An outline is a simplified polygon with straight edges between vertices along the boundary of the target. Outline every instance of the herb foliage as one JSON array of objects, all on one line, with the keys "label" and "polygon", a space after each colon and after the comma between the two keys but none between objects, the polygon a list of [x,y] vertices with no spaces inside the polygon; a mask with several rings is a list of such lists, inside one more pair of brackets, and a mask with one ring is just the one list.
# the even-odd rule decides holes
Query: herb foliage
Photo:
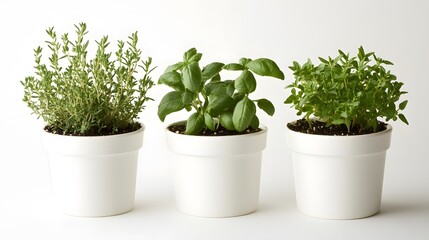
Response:
[{"label": "herb foliage", "polygon": [[[203,55],[193,48],[185,52],[182,61],[167,67],[164,73],[159,79],[159,83],[167,85],[174,89],[163,97],[158,108],[158,115],[161,121],[164,121],[166,116],[172,113],[185,109],[188,111],[194,111],[187,120],[185,134],[197,135],[204,129],[209,129],[213,131],[222,126],[228,130],[242,132],[248,128],[257,129],[259,126],[259,120],[256,114],[256,107],[258,107],[270,115],[273,115],[275,111],[274,105],[268,100],[264,98],[252,100],[249,95],[256,90],[257,83],[254,74],[262,76],[268,76],[284,80],[284,75],[275,62],[266,58],[255,59],[241,58],[238,63],[225,64],[218,62],[212,62],[201,69],[199,62]],[[222,80],[220,74],[222,70],[239,71],[240,75],[235,80]]]},{"label": "herb foliage", "polygon": [[397,105],[402,95],[408,93],[401,90],[403,83],[398,81],[395,75],[386,69],[386,65],[394,65],[390,61],[377,57],[374,52],[366,53],[361,46],[356,57],[352,57],[339,49],[339,55],[334,58],[328,57],[327,59],[319,57],[320,65],[314,65],[310,59],[302,65],[295,61],[289,68],[294,72],[295,81],[287,87],[291,90],[290,96],[286,99],[285,104],[291,104],[298,111],[297,115],[303,115],[311,127],[311,118],[315,117],[320,121],[325,122],[327,126],[344,124],[349,132],[352,127],[356,127],[361,131],[368,130],[375,132],[379,123],[377,118],[382,118],[386,121],[399,119],[408,125],[406,117],[400,112],[405,109],[408,102],[406,99]]},{"label": "herb foliage", "polygon": [[[118,50],[114,53],[106,51],[109,45],[108,36],[104,36],[96,42],[98,47],[94,58],[89,60],[87,56],[89,43],[85,38],[87,28],[85,23],[81,23],[75,26],[77,37],[75,41],[70,41],[68,33],[63,34],[60,41],[53,27],[47,29],[46,31],[50,38],[46,43],[51,52],[49,59],[50,65],[42,64],[42,47],[38,47],[34,50],[36,75],[27,77],[21,82],[24,88],[24,95],[23,99],[36,115],[42,118],[48,124],[46,128],[55,133],[78,135],[91,135],[114,134],[123,132],[127,129],[141,127],[134,121],[145,107],[145,102],[152,99],[146,96],[147,92],[154,84],[149,75],[154,68],[151,68],[152,59],[141,60],[142,51],[137,47],[138,41],[137,31],[128,37],[128,41],[117,41]],[[137,77],[139,67],[145,72],[142,77]]]}]

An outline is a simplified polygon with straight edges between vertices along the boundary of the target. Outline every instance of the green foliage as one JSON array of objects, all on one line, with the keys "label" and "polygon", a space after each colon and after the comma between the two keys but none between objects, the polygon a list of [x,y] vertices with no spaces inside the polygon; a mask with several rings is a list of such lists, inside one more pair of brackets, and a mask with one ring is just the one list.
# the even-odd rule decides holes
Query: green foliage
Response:
[{"label": "green foliage", "polygon": [[[224,64],[219,62],[214,62],[207,65],[201,69],[199,64],[202,54],[197,52],[196,48],[192,48],[185,53],[182,61],[168,67],[159,79],[159,83],[167,85],[174,89],[163,97],[158,108],[158,115],[162,122],[168,114],[186,109],[188,111],[194,111],[187,121],[185,134],[197,135],[204,129],[216,130],[220,125],[227,129],[242,132],[250,127],[254,129],[259,127],[259,120],[256,115],[256,105],[270,115],[274,114],[274,106],[268,99],[251,100],[248,95],[255,91],[257,85],[254,74],[262,76],[269,76],[284,80],[284,75],[275,62],[266,58],[262,58],[254,60],[243,58],[239,60],[239,63]],[[241,71],[241,74],[234,80],[221,80],[220,74],[222,70]]]},{"label": "green foliage", "polygon": [[398,112],[406,108],[407,100],[396,105],[404,91],[400,91],[404,83],[396,81],[396,76],[386,69],[385,65],[393,65],[390,61],[384,60],[376,56],[373,52],[366,53],[361,46],[356,57],[351,57],[340,50],[337,58],[318,58],[322,62],[316,66],[309,59],[303,66],[296,62],[290,68],[294,73],[295,81],[286,88],[291,88],[291,94],[284,103],[293,105],[299,115],[304,114],[304,118],[311,124],[310,118],[315,117],[319,120],[325,122],[327,126],[334,124],[344,124],[350,132],[351,127],[357,127],[360,131],[367,130],[376,131],[379,117],[387,121],[399,119],[408,124],[407,120],[404,115]]},{"label": "green foliage", "polygon": [[[49,66],[42,63],[42,47],[34,49],[36,75],[27,77],[21,82],[24,87],[24,95],[23,99],[38,117],[42,117],[52,131],[63,134],[86,135],[98,135],[102,133],[114,134],[119,133],[135,124],[135,120],[144,108],[144,103],[152,99],[146,96],[147,92],[154,84],[149,75],[154,68],[150,67],[153,59],[141,60],[141,51],[137,46],[138,40],[137,31],[128,37],[128,42],[118,41],[117,45],[118,49],[114,56],[106,50],[109,45],[108,36],[102,37],[100,41],[96,41],[98,46],[95,56],[91,61],[87,59],[89,42],[84,39],[87,32],[85,22],[76,26],[77,39],[72,42],[66,33],[61,36],[61,41],[58,40],[57,34],[52,27],[47,30],[50,40],[46,41],[48,47],[51,51],[50,62]],[[142,69],[144,73],[141,78],[136,78],[138,68]]]}]

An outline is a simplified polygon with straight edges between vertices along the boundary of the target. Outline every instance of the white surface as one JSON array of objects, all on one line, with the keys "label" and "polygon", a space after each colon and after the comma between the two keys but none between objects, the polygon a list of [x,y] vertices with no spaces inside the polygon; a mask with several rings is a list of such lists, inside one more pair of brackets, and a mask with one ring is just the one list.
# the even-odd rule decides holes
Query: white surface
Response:
[{"label": "white surface", "polygon": [[[127,1],[35,1],[3,0],[0,5],[0,65],[1,71],[0,114],[1,136],[0,185],[0,239],[225,239],[429,239],[429,155],[427,149],[429,131],[425,123],[429,116],[427,112],[429,81],[427,71],[429,51],[429,1],[375,1],[371,0],[355,1],[332,0],[322,1],[287,1],[283,0],[249,1],[240,0],[178,1],[168,0],[131,2]],[[144,53],[153,57],[158,68],[154,73],[155,80],[166,66],[179,60],[185,50],[195,47],[204,54],[202,62],[220,61],[225,62],[235,61],[242,57],[268,57],[277,61],[286,75],[286,80],[260,79],[255,98],[259,95],[271,98],[276,106],[276,116],[269,118],[261,112],[260,119],[269,129],[267,147],[263,155],[259,211],[242,217],[223,219],[206,219],[183,215],[175,210],[171,168],[173,164],[165,144],[163,129],[167,123],[161,123],[156,116],[157,105],[162,95],[170,89],[157,85],[150,93],[157,101],[149,103],[141,117],[146,126],[145,141],[139,161],[136,207],[132,212],[120,216],[105,218],[77,218],[58,214],[52,208],[48,163],[40,141],[40,130],[43,124],[35,119],[22,101],[22,87],[18,81],[33,73],[33,49],[46,39],[45,28],[55,25],[59,32],[73,31],[72,25],[81,21],[87,22],[92,40],[108,33],[112,40],[126,38],[131,32],[138,30]],[[319,220],[302,215],[296,210],[293,183],[291,154],[286,148],[284,129],[286,123],[296,119],[295,112],[283,103],[288,93],[284,88],[292,79],[291,71],[287,69],[293,60],[304,61],[309,57],[316,60],[318,56],[335,55],[338,48],[355,54],[360,45],[395,63],[391,69],[405,85],[409,104],[405,112],[411,125],[393,122],[392,145],[387,154],[386,167],[381,213],[371,218],[348,221]],[[167,117],[167,122],[180,121],[187,113],[181,113]]]}]

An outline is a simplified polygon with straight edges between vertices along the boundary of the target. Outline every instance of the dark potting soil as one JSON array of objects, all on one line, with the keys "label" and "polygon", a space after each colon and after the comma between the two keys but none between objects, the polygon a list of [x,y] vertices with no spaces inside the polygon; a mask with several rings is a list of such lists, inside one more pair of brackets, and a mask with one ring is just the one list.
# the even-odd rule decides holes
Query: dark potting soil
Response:
[{"label": "dark potting soil", "polygon": [[81,134],[77,133],[76,134],[72,133],[64,133],[63,130],[49,126],[45,126],[44,130],[47,132],[61,135],[76,136],[105,136],[121,134],[132,132],[137,130],[141,128],[142,127],[140,123],[137,122],[130,124],[127,126],[116,131],[115,131],[111,128],[103,128],[100,132],[99,130],[94,128],[94,129],[85,134]]},{"label": "dark potting soil", "polygon": [[[217,130],[213,131],[212,131],[208,129],[204,129],[196,136],[222,136],[235,135],[239,135],[248,134],[261,131],[262,129],[259,128],[255,129],[249,127],[242,132],[228,130],[221,126],[219,126]],[[167,128],[172,132],[178,133],[181,134],[185,134],[186,126],[187,125],[182,124],[180,125],[172,125]]]},{"label": "dark potting soil", "polygon": [[[312,121],[312,126],[310,127],[309,123],[304,119],[300,119],[293,123],[288,123],[287,126],[291,130],[303,133],[322,135],[336,135],[340,136],[344,135],[360,135],[372,133],[374,132],[370,130],[361,130],[356,127],[352,127],[349,132],[347,128],[344,124],[340,125],[333,125],[326,127],[324,122],[321,122],[316,120]],[[385,131],[387,123],[379,122],[376,132]]]}]

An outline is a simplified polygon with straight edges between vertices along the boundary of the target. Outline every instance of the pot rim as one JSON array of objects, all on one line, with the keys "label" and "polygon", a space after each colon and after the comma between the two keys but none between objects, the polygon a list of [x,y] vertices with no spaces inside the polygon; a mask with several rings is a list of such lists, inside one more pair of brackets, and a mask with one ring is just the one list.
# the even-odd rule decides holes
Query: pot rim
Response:
[{"label": "pot rim", "polygon": [[141,127],[138,129],[130,132],[117,134],[110,135],[106,135],[88,136],[84,136],[78,135],[80,136],[71,135],[67,135],[52,133],[42,129],[42,133],[47,135],[54,136],[63,137],[74,138],[79,139],[77,138],[86,139],[108,138],[112,138],[122,136],[120,137],[125,137],[128,135],[136,134],[145,130],[145,125],[141,122],[137,121],[137,123],[139,123]]},{"label": "pot rim", "polygon": [[260,125],[261,131],[247,134],[218,136],[208,136],[188,135],[172,132],[167,128],[173,124],[186,122],[184,121],[180,121],[168,125],[165,129],[166,139],[168,148],[173,152],[182,155],[205,157],[222,157],[227,156],[229,157],[239,155],[246,155],[261,152],[266,148],[266,140],[268,131],[267,127]]},{"label": "pot rim", "polygon": [[[287,131],[293,134],[299,134],[317,137],[322,138],[342,137],[345,138],[345,137],[352,138],[356,138],[368,136],[375,136],[379,135],[386,134],[386,132],[391,132],[393,129],[392,125],[388,123],[386,123],[386,129],[378,132],[369,133],[365,134],[353,135],[325,135],[319,134],[305,133],[293,130],[288,127],[286,123],[286,127]],[[289,123],[287,124],[297,122],[295,121],[290,121],[292,122],[287,122]]]},{"label": "pot rim", "polygon": [[173,132],[168,129],[170,126],[186,122],[186,120],[180,120],[182,121],[178,121],[168,124],[167,125],[164,129],[167,134],[170,134],[177,135],[190,138],[194,137],[195,138],[218,138],[222,137],[227,138],[238,138],[240,137],[252,135],[253,136],[263,134],[268,131],[268,129],[265,125],[261,124],[260,123],[259,128],[262,130],[260,131],[259,131],[251,133],[247,133],[235,135],[222,135],[216,136],[196,135],[189,135]]},{"label": "pot rim", "polygon": [[89,155],[87,156],[118,154],[138,151],[142,146],[145,127],[142,123],[140,123],[142,127],[139,129],[132,132],[112,135],[98,136],[73,136],[50,133],[42,130],[42,141],[45,148],[48,152],[61,154],[62,155],[71,155],[78,156]]},{"label": "pot rim", "polygon": [[366,155],[384,152],[389,149],[392,132],[392,126],[388,124],[385,130],[379,132],[359,135],[321,135],[298,132],[286,127],[286,139],[288,148],[295,152],[308,155],[329,156],[337,156]]}]

